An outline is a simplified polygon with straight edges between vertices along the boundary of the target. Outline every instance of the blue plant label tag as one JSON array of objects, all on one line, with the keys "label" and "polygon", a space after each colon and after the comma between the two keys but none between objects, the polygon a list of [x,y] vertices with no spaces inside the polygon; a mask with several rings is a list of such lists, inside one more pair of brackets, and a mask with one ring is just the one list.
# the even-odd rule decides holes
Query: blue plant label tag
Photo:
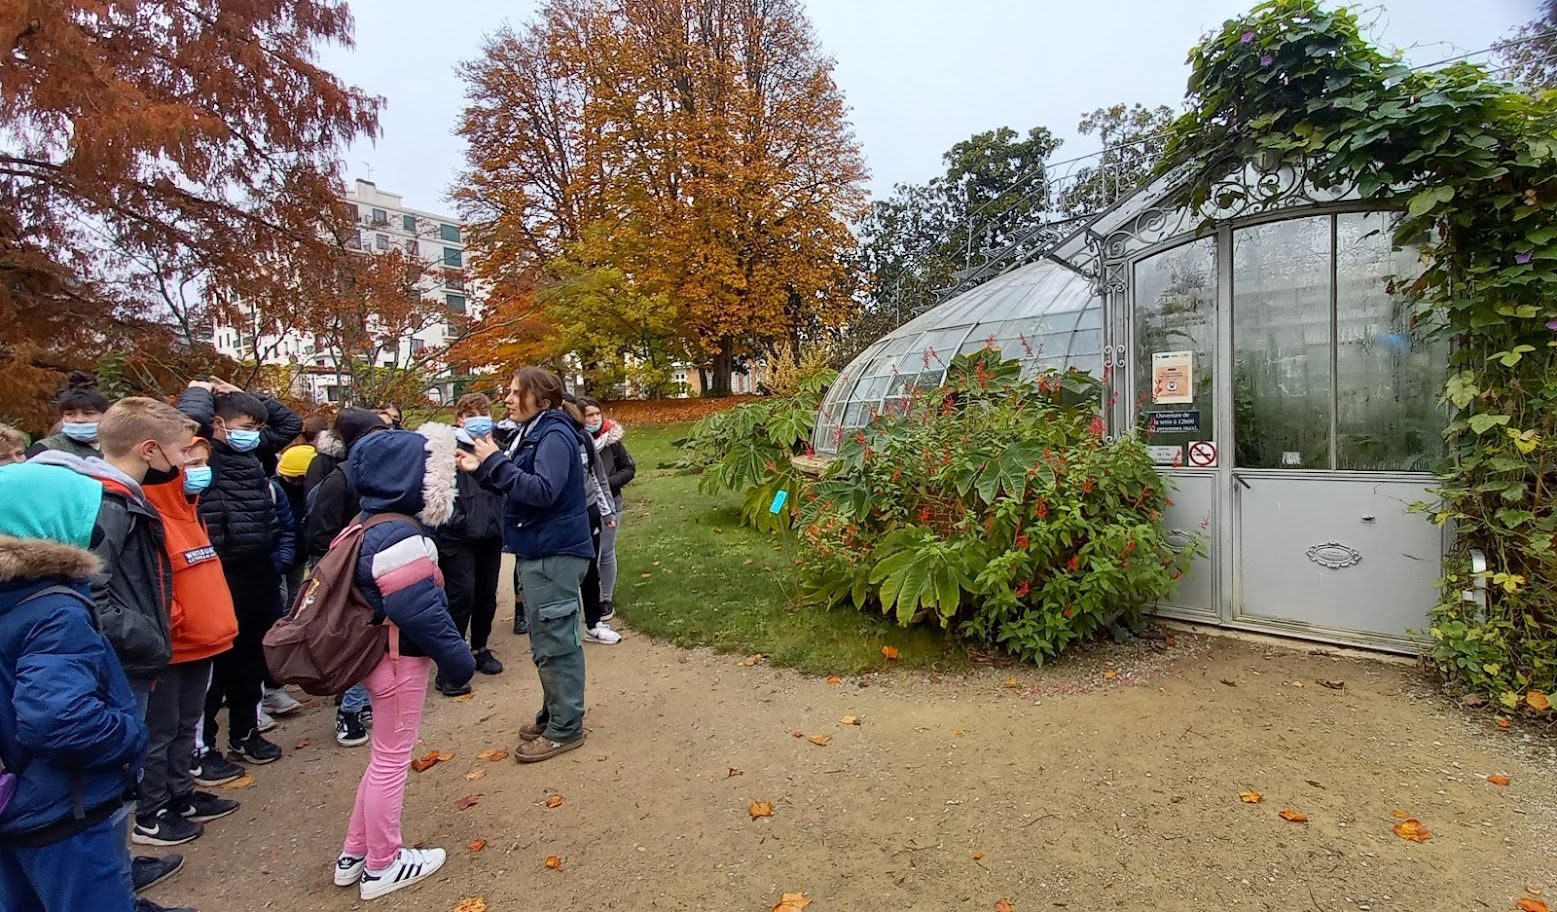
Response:
[{"label": "blue plant label tag", "polygon": [[782,511],[787,501],[788,495],[787,490],[778,490],[770,507],[770,513],[777,515]]}]

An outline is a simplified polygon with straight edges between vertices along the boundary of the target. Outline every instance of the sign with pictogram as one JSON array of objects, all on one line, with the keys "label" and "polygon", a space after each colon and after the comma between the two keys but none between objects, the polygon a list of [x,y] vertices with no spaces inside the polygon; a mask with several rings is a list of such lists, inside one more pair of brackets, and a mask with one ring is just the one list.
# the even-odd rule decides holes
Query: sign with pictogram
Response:
[{"label": "sign with pictogram", "polygon": [[1216,445],[1209,441],[1197,441],[1188,444],[1188,462],[1191,467],[1204,468],[1217,466],[1218,454]]}]

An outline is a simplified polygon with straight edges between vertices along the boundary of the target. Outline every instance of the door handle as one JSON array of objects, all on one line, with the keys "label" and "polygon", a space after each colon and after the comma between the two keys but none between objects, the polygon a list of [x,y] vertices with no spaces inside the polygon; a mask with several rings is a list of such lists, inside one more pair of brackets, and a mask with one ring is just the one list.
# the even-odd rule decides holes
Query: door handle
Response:
[{"label": "door handle", "polygon": [[1245,489],[1252,489],[1252,487],[1241,475],[1234,474],[1233,477],[1235,481]]}]

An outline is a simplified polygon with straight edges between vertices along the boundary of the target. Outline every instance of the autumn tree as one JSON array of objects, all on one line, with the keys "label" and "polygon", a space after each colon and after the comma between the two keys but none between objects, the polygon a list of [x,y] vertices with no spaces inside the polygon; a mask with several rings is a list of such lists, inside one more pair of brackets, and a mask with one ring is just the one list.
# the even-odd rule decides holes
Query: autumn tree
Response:
[{"label": "autumn tree", "polygon": [[[862,208],[864,170],[840,93],[797,0],[650,0],[624,5],[595,0],[551,0],[528,28],[497,33],[480,59],[464,67],[469,102],[459,129],[468,141],[469,172],[461,199],[497,309],[523,320],[526,309],[568,303],[567,290],[538,298],[523,291],[564,281],[574,268],[613,270],[637,298],[668,309],[679,343],[709,365],[711,392],[726,393],[738,359],[846,317],[853,305],[852,275],[842,256],[854,243],[847,224]],[[622,329],[621,347],[648,361],[655,353],[640,350],[640,322]]]},{"label": "autumn tree", "polygon": [[[378,103],[317,66],[315,49],[322,42],[350,43],[352,22],[341,0],[145,0],[86,4],[73,0],[14,0],[0,5],[0,29],[9,47],[0,67],[0,310],[0,396],[11,411],[37,417],[60,372],[127,344],[130,327],[170,316],[165,283],[196,276],[213,287],[236,287],[250,276],[254,245],[299,231],[298,213],[315,214],[338,187],[336,154],[341,144],[376,131]],[[201,348],[204,315],[193,311],[183,318],[185,349]]]}]

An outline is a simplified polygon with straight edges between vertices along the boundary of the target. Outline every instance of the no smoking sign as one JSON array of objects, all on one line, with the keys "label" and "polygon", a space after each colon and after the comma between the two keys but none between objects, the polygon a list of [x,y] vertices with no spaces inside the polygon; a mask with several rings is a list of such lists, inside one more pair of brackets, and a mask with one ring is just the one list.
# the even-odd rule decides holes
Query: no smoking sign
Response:
[{"label": "no smoking sign", "polygon": [[1187,454],[1189,466],[1199,468],[1216,467],[1218,460],[1218,453],[1216,445],[1209,441],[1197,441],[1189,444]]}]

